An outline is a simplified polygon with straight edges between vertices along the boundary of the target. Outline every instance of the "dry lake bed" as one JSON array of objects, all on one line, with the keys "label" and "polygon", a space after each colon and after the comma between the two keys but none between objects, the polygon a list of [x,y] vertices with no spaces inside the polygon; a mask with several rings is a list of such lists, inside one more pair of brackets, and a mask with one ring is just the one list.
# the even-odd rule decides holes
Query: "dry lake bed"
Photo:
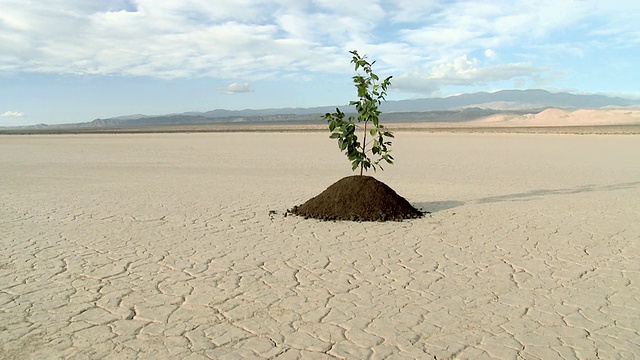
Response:
[{"label": "dry lake bed", "polygon": [[0,136],[0,359],[224,359],[634,359],[640,351],[640,135],[493,134],[433,133],[397,131],[393,151],[397,163],[373,175],[429,214],[421,219],[383,223],[325,222],[284,215],[287,209],[306,201],[351,172],[349,163],[326,133],[241,133]]}]

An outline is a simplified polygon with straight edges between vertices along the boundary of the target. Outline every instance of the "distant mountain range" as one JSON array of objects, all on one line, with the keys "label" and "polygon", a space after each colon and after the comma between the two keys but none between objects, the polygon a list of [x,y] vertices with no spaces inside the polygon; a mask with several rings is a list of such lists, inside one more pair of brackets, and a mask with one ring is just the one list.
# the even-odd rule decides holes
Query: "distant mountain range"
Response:
[{"label": "distant mountain range", "polygon": [[622,107],[638,105],[640,101],[601,95],[581,95],[566,93],[552,93],[545,90],[505,90],[491,93],[483,92],[440,98],[433,98],[388,102],[384,104],[383,111],[416,111],[449,110],[473,107],[498,110],[526,110],[546,108],[581,109],[594,109],[606,107]]},{"label": "distant mountain range", "polygon": [[[553,93],[543,90],[506,90],[491,93],[483,92],[446,97],[393,101],[387,101],[380,106],[385,121],[396,122],[452,122],[467,121],[493,115],[507,114],[518,115],[529,113],[538,113],[549,108],[572,109],[593,109],[626,107],[639,105],[640,101],[601,95],[581,95],[566,93]],[[54,125],[42,124],[23,128],[68,129],[81,128],[118,128],[151,126],[198,124],[251,123],[289,124],[302,123],[322,123],[321,114],[335,111],[336,106],[325,106],[308,108],[286,108],[251,110],[228,110],[220,109],[204,112],[190,112],[175,114],[149,116],[140,114],[103,119],[96,119],[90,122]],[[354,113],[354,108],[346,105],[338,106],[344,113]]]}]

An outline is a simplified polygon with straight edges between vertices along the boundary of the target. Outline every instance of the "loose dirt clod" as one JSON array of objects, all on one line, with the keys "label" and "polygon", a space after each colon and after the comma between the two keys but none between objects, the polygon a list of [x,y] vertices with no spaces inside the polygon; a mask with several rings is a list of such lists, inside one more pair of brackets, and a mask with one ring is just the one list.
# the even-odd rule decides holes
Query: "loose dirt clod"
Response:
[{"label": "loose dirt clod", "polygon": [[425,214],[416,209],[406,200],[385,184],[372,177],[355,175],[343,178],[330,186],[320,194],[301,205],[293,207],[288,212],[299,216],[324,220],[376,221],[401,221],[405,219],[420,218]]}]

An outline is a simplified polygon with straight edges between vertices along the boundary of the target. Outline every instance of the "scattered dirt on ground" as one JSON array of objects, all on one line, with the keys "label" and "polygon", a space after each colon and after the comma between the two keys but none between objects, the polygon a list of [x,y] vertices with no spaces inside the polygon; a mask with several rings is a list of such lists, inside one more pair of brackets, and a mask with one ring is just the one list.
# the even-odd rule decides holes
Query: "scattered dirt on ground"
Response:
[{"label": "scattered dirt on ground", "polygon": [[372,177],[355,175],[343,178],[329,187],[322,193],[301,205],[293,207],[288,213],[308,218],[327,220],[374,221],[399,221],[422,217],[424,213],[416,209],[406,200],[385,184]]}]

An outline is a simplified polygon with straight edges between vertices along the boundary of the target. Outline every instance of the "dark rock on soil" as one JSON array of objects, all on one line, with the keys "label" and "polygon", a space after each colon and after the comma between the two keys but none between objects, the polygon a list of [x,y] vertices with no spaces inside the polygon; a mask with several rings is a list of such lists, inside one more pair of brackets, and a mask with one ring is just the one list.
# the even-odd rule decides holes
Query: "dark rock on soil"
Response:
[{"label": "dark rock on soil", "polygon": [[372,177],[355,175],[343,178],[329,187],[322,193],[301,205],[293,207],[288,212],[299,216],[324,220],[378,221],[402,221],[402,220],[422,217],[424,213],[416,209],[405,199],[388,186]]}]

